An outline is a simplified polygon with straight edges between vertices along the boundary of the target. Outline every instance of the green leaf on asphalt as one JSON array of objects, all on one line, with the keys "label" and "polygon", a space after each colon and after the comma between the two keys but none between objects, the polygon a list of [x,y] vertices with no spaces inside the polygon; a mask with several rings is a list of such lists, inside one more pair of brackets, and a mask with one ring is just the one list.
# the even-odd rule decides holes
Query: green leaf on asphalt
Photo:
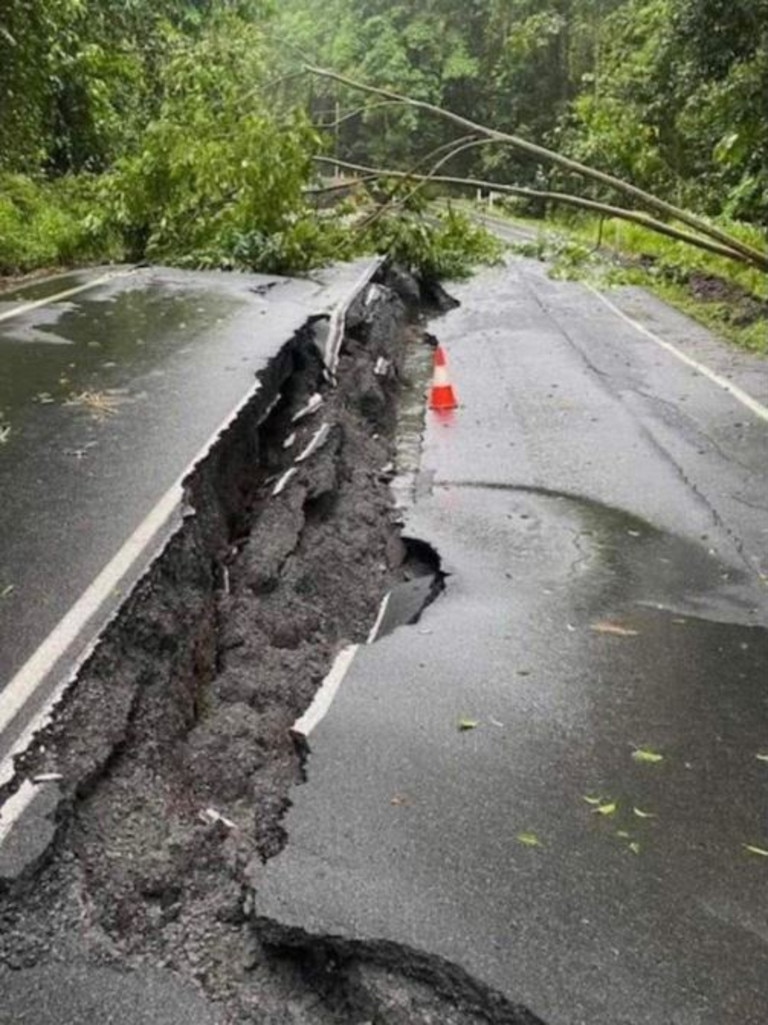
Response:
[{"label": "green leaf on asphalt", "polygon": [[596,797],[585,795],[582,799],[588,804],[593,806],[597,806],[605,802],[602,797]]},{"label": "green leaf on asphalt", "polygon": [[9,584],[4,587],[0,592],[0,599],[8,598],[14,590],[14,584]]},{"label": "green leaf on asphalt", "polygon": [[524,832],[517,834],[517,841],[526,847],[539,847],[543,845],[535,833],[529,832]]},{"label": "green leaf on asphalt", "polygon": [[632,756],[633,760],[639,763],[649,763],[651,764],[660,762],[663,760],[664,756],[650,749],[642,748],[638,748],[633,751]]},{"label": "green leaf on asphalt", "polygon": [[458,720],[457,727],[459,731],[466,731],[474,729],[480,725],[480,721],[465,717],[463,717]]},{"label": "green leaf on asphalt", "polygon": [[616,802],[607,802],[599,805],[593,809],[593,812],[601,815],[607,817],[614,815],[617,809],[617,805]]},{"label": "green leaf on asphalt", "polygon": [[616,836],[622,839],[630,839],[630,833],[625,830],[619,830],[616,832]]},{"label": "green leaf on asphalt", "polygon": [[768,850],[752,845],[744,844],[743,846],[747,852],[759,856],[768,858]]},{"label": "green leaf on asphalt", "polygon": [[639,855],[641,848],[640,844],[637,841],[629,843],[628,848],[633,854]]},{"label": "green leaf on asphalt", "polygon": [[651,819],[658,817],[653,813],[647,812],[637,807],[633,807],[633,812],[635,816],[641,819]]},{"label": "green leaf on asphalt", "polygon": [[755,755],[756,759],[762,762],[768,762],[768,754],[764,753],[759,753]]}]

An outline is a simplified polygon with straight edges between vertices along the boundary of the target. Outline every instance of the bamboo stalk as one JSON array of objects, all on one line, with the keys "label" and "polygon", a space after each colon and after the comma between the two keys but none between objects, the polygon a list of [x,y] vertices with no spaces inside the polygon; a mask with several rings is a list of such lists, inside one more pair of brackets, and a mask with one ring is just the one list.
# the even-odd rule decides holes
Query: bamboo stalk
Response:
[{"label": "bamboo stalk", "polygon": [[562,204],[635,223],[672,239],[698,248],[743,264],[752,264],[742,253],[713,241],[685,232],[642,212],[614,206],[563,193],[535,190],[520,186],[511,186],[486,180],[442,175],[420,175],[399,170],[375,168],[318,156],[314,160],[320,163],[331,163],[349,170],[365,174],[367,181],[374,177],[421,180],[424,185],[431,182],[491,190],[525,198]]},{"label": "bamboo stalk", "polygon": [[612,175],[595,169],[517,136],[488,127],[426,101],[417,100],[390,90],[372,86],[333,71],[306,64],[304,69],[310,74],[337,82],[350,88],[380,96],[444,118],[471,131],[503,143],[572,172],[601,183],[634,199],[642,206],[687,225],[731,251],[740,253],[745,261],[763,270],[768,270],[768,254],[745,243],[701,218]]}]

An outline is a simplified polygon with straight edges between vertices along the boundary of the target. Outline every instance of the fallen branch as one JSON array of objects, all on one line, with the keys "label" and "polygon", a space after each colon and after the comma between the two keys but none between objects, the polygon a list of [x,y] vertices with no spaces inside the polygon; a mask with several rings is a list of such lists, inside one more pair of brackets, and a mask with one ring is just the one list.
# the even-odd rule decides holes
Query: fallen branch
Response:
[{"label": "fallen branch", "polygon": [[369,180],[374,177],[419,180],[425,185],[430,182],[490,190],[528,199],[550,202],[581,209],[634,223],[667,237],[743,264],[753,264],[744,254],[717,242],[691,234],[641,212],[614,206],[563,193],[535,190],[520,186],[511,186],[486,180],[442,175],[420,175],[399,170],[375,168],[317,156],[313,159],[320,163],[332,163],[347,170],[365,174]]},{"label": "fallen branch", "polygon": [[327,122],[320,122],[314,123],[313,127],[320,129],[332,129],[340,127],[344,123],[369,111],[380,108],[398,105],[399,101],[389,100],[384,100],[373,104],[367,103],[336,117],[333,121]]},{"label": "fallen branch", "polygon": [[350,88],[376,95],[442,117],[471,131],[530,154],[543,161],[557,165],[571,172],[601,183],[632,198],[642,206],[687,225],[706,237],[714,240],[729,251],[743,255],[743,261],[768,271],[768,254],[745,243],[701,218],[654,196],[629,183],[517,136],[488,127],[426,101],[417,100],[391,90],[375,87],[332,71],[308,64],[304,66],[308,73],[337,82]]},{"label": "fallen branch", "polygon": [[370,217],[365,220],[361,227],[368,227],[382,216],[389,210],[398,207],[405,207],[417,192],[434,179],[436,172],[454,157],[465,151],[478,146],[491,144],[494,140],[484,139],[479,140],[470,136],[440,147],[417,164],[416,167],[447,149],[450,151],[441,156],[426,174],[417,174],[415,170],[404,173],[404,180],[415,181],[419,183],[403,197],[392,196],[387,202],[379,206]]}]

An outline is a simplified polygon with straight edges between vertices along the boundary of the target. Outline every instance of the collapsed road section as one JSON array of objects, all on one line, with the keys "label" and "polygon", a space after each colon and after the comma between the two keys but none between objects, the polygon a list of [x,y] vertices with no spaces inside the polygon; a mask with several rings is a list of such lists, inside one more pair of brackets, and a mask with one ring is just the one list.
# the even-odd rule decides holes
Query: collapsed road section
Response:
[{"label": "collapsed road section", "polygon": [[[428,546],[401,537],[391,494],[396,406],[406,347],[422,345],[417,283],[391,270],[356,267],[346,273],[346,293],[334,297],[345,316],[306,316],[309,299],[290,299],[302,324],[265,360],[255,389],[239,404],[219,439],[183,482],[181,507],[156,538],[149,567],[122,579],[105,612],[110,618],[64,679],[55,710],[43,707],[34,738],[15,756],[0,825],[0,1022],[143,1023],[281,1021],[316,1023],[364,1020],[389,1007],[382,1021],[419,1020],[470,1020],[423,982],[410,980],[399,971],[348,962],[342,972],[309,956],[285,959],[265,952],[253,928],[245,868],[277,853],[286,841],[281,821],[304,765],[289,728],[310,703],[341,648],[368,639],[384,596],[396,589],[382,632],[402,621],[413,621],[440,589],[439,564]],[[103,408],[133,397],[134,391],[100,393]],[[102,413],[85,426],[97,440],[97,427],[112,426],[112,413]],[[269,295],[295,287],[277,279],[252,294]],[[148,473],[143,464],[129,466],[134,488]],[[69,309],[46,318],[59,326]],[[187,412],[190,431],[199,418]],[[194,345],[181,355],[195,359]]]}]

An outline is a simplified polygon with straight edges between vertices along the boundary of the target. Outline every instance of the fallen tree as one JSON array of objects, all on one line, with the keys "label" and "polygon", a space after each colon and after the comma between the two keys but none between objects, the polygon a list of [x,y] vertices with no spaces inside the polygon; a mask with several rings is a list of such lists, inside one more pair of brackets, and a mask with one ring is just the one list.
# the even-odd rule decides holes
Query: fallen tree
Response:
[{"label": "fallen tree", "polygon": [[[768,253],[754,247],[702,218],[653,195],[629,183],[515,135],[485,126],[434,104],[361,82],[333,71],[307,64],[304,69],[310,74],[336,82],[349,88],[384,98],[446,119],[479,136],[514,148],[580,176],[600,183],[629,197],[642,207],[694,229],[703,238],[680,231],[662,221],[649,217],[641,223],[657,232],[662,225],[665,234],[675,231],[679,240],[753,266],[763,271],[768,271]],[[587,209],[617,211],[609,216],[619,216],[618,210],[626,220],[628,213],[641,214],[624,208],[598,204]],[[530,198],[549,198],[553,201],[564,202],[561,193],[541,193],[529,189]],[[507,192],[514,187],[492,182],[482,182],[482,187]],[[578,205],[575,201],[581,197],[569,197],[572,206],[598,202],[582,199]],[[467,184],[474,179],[466,179],[453,184]],[[439,177],[426,175],[430,180],[439,181]],[[710,244],[716,244],[718,248],[713,250]],[[339,167],[343,162],[334,160]]]},{"label": "fallen tree", "polygon": [[613,217],[637,224],[677,241],[682,242],[723,257],[745,264],[752,265],[752,261],[736,250],[709,239],[691,234],[641,212],[610,205],[564,193],[536,190],[520,186],[512,186],[488,180],[433,174],[420,174],[415,172],[371,167],[319,156],[314,159],[321,164],[332,164],[340,168],[360,173],[363,177],[345,181],[342,185],[334,185],[318,191],[327,191],[367,184],[378,179],[387,178],[419,182],[423,185],[434,183],[490,190],[527,199],[555,203],[589,211],[605,217]]}]

